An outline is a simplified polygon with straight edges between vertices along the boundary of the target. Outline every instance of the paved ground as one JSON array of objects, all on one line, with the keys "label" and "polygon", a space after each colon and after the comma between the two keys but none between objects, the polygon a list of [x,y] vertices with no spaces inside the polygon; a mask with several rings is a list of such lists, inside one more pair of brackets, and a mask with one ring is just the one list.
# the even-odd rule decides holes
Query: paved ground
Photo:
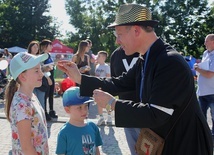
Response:
[{"label": "paved ground", "polygon": [[[125,137],[124,133],[123,128],[116,128],[114,125],[114,118],[113,120],[113,124],[109,126],[105,125],[99,127],[100,131],[103,141],[103,145],[100,149],[101,153],[101,155],[130,155],[130,154]],[[55,154],[56,142],[56,138],[60,128],[68,119],[67,115],[64,111],[62,104],[62,98],[55,98],[54,103],[55,103],[54,108],[59,116],[58,120],[54,120],[50,122],[48,122],[49,144],[50,150],[50,155],[54,155]],[[10,155],[11,145],[11,134],[9,122],[5,119],[4,111],[3,109],[4,105],[0,99],[0,132],[0,155]],[[97,122],[97,118],[96,117],[97,113],[97,109],[96,105],[92,104],[91,103],[89,110],[89,121]],[[211,127],[211,121],[209,111],[208,112],[208,122]],[[114,113],[112,113],[113,119],[114,117]],[[106,113],[104,113],[104,116],[106,116]]]},{"label": "paved ground", "polygon": [[[130,154],[125,137],[124,133],[123,128],[116,128],[114,125],[114,120],[113,118],[113,124],[109,126],[105,125],[99,127],[103,142],[103,146],[100,147],[101,154],[104,155],[130,155]],[[48,122],[49,144],[50,150],[50,155],[54,155],[55,154],[56,142],[56,138],[60,128],[68,119],[68,118],[62,106],[62,103],[61,98],[55,98],[54,102],[55,104],[54,108],[59,116],[58,120],[54,120],[50,122]],[[11,135],[10,126],[9,122],[5,119],[4,111],[3,109],[4,105],[0,99],[0,132],[0,155],[6,155],[10,154],[11,146]],[[89,114],[89,121],[97,122],[97,118],[96,117],[97,113],[97,109],[96,105],[92,104],[90,105]],[[104,113],[104,116],[106,116],[106,113]],[[113,114],[112,114],[114,119],[114,114],[113,112]]]}]

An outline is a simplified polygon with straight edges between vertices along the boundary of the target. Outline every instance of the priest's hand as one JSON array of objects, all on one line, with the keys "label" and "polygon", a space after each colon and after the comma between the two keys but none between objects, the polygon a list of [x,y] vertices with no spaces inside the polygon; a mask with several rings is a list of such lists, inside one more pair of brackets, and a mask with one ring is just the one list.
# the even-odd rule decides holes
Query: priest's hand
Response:
[{"label": "priest's hand", "polygon": [[64,72],[75,82],[79,84],[81,84],[81,74],[76,64],[72,62],[65,60],[61,60],[63,61],[58,61],[57,66],[60,70]]},{"label": "priest's hand", "polygon": [[116,102],[116,99],[110,94],[99,89],[95,89],[93,92],[93,94],[94,102],[98,104],[100,107],[108,109],[106,110],[109,111],[114,110]]}]

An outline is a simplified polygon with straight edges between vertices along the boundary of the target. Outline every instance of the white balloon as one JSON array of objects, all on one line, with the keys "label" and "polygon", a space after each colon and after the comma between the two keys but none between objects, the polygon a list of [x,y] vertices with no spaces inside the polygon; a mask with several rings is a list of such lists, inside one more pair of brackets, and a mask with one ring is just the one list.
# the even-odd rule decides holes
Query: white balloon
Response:
[{"label": "white balloon", "polygon": [[0,70],[5,70],[8,66],[8,61],[6,60],[1,60],[0,63]]}]

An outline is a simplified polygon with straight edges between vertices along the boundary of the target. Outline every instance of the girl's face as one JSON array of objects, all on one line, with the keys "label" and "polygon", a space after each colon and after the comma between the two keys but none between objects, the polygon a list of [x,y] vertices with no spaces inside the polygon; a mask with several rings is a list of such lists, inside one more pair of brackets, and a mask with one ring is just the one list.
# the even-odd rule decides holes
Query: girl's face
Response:
[{"label": "girl's face", "polygon": [[51,45],[53,44],[48,44],[47,48],[46,48],[45,52],[49,52],[52,51],[53,46]]},{"label": "girl's face", "polygon": [[73,105],[68,107],[64,107],[67,108],[66,111],[70,116],[70,120],[71,119],[76,122],[85,122],[83,121],[87,118],[88,114],[88,105],[87,103],[85,104],[77,105]]},{"label": "girl's face", "polygon": [[36,44],[34,44],[31,48],[31,54],[36,55],[38,54],[39,46]]},{"label": "girl's face", "polygon": [[28,85],[29,89],[30,88],[40,87],[42,85],[42,81],[43,73],[42,73],[40,64],[39,64],[34,67],[30,69],[25,71],[26,72],[20,73],[22,74],[20,80],[23,85]]},{"label": "girl's face", "polygon": [[3,53],[8,54],[8,51],[6,50],[3,51],[5,52]]},{"label": "girl's face", "polygon": [[90,48],[89,43],[86,47],[85,45],[85,52],[88,52]]}]

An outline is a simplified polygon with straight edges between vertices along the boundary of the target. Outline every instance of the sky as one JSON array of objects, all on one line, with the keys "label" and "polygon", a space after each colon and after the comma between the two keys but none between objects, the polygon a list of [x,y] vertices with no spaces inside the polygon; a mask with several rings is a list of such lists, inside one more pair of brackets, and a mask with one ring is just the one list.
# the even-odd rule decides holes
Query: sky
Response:
[{"label": "sky", "polygon": [[75,31],[74,27],[70,24],[69,23],[69,17],[66,13],[65,6],[65,0],[49,0],[49,2],[51,5],[50,11],[50,15],[58,19],[56,20],[63,25],[60,28],[62,29],[60,30],[64,36],[66,35],[66,31],[72,32],[76,32]]},{"label": "sky", "polygon": [[[69,17],[66,13],[65,6],[65,0],[49,0],[49,3],[51,4],[51,8],[50,11],[51,16],[56,17],[58,22],[62,24],[61,28],[60,32],[61,31],[64,36],[66,36],[66,31],[72,32],[76,32],[75,31],[74,27],[70,24],[69,23]],[[213,0],[208,0],[210,4]]]}]

